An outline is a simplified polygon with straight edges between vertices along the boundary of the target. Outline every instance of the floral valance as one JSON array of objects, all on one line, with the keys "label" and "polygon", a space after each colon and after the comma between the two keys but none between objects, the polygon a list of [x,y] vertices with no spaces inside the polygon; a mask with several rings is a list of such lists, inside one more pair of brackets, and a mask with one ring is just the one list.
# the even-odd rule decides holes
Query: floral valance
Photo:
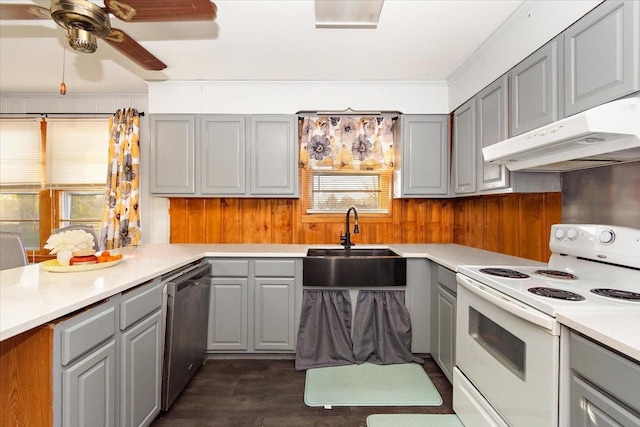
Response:
[{"label": "floral valance", "polygon": [[300,166],[315,169],[350,170],[372,170],[389,169],[393,167],[393,127],[394,119],[390,117],[362,117],[346,116],[336,117],[332,116],[320,117],[303,117],[301,137],[300,158]]}]

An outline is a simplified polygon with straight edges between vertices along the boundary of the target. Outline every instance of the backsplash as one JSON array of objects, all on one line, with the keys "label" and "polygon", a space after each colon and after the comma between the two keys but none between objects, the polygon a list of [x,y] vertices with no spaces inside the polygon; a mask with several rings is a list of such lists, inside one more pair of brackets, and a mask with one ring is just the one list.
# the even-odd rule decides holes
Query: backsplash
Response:
[{"label": "backsplash", "polygon": [[562,223],[606,224],[640,229],[640,161],[616,165],[563,173],[561,177],[562,199]]}]

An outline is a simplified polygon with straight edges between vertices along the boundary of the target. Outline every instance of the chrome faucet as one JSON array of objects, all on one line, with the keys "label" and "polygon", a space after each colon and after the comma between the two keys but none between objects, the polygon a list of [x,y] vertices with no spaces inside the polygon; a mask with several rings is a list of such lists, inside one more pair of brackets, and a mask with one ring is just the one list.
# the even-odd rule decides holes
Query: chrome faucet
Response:
[{"label": "chrome faucet", "polygon": [[342,230],[340,236],[340,244],[344,246],[347,251],[350,247],[356,245],[350,241],[350,237],[349,226],[349,222],[350,212],[353,211],[355,221],[353,233],[355,234],[359,234],[358,218],[358,214],[355,206],[351,206],[347,211],[346,216],[346,233],[342,235]]}]

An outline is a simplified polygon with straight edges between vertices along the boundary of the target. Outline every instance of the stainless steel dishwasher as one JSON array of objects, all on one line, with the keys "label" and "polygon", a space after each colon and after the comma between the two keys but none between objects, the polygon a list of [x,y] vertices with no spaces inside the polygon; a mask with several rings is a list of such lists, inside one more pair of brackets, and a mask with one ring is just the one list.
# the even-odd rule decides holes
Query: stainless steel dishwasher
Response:
[{"label": "stainless steel dishwasher", "polygon": [[208,321],[211,266],[207,262],[194,268],[183,270],[177,277],[173,275],[167,282],[164,289],[166,293],[165,342],[161,409],[166,411],[175,400],[205,360]]}]

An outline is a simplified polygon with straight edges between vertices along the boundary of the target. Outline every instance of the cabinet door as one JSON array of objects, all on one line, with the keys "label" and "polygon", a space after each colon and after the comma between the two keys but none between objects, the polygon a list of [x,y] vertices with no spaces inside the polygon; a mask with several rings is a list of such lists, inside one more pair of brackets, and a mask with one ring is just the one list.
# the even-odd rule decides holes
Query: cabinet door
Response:
[{"label": "cabinet door", "polygon": [[401,169],[401,196],[414,196],[447,195],[449,187],[448,172],[449,159],[448,138],[448,117],[440,115],[422,115],[418,116],[401,116],[401,153],[399,165]]},{"label": "cabinet door", "polygon": [[507,105],[508,99],[508,76],[505,75],[488,86],[477,95],[477,142],[478,156],[477,160],[478,180],[478,190],[483,191],[504,188],[509,186],[509,172],[504,165],[497,165],[485,162],[482,153],[483,148],[508,138],[508,109]]},{"label": "cabinet door", "polygon": [[248,350],[248,278],[225,278],[214,277],[211,282],[210,305],[207,350],[221,350],[244,351]]},{"label": "cabinet door", "polygon": [[139,323],[125,331],[121,336],[120,395],[120,418],[122,426],[149,426],[160,411],[160,403],[162,364],[162,349],[161,312],[157,311]]},{"label": "cabinet door", "polygon": [[116,425],[116,342],[112,340],[102,347],[77,362],[63,371],[62,398],[63,403],[62,414],[62,426],[83,426],[110,427]]},{"label": "cabinet door", "polygon": [[235,195],[244,196],[246,192],[246,154],[245,120],[244,116],[232,115],[211,116],[207,115],[202,117],[200,126],[201,132],[199,140],[201,144],[201,194]]},{"label": "cabinet door", "polygon": [[293,351],[295,344],[295,278],[256,278],[254,284],[255,315],[254,320],[254,350],[285,351]]},{"label": "cabinet door", "polygon": [[603,392],[576,374],[572,374],[570,390],[571,397],[570,402],[571,408],[570,417],[571,427],[588,427],[592,426],[603,427],[636,427],[640,425],[640,417],[634,412],[630,411],[627,407],[611,397],[609,394]]},{"label": "cabinet door", "polygon": [[603,3],[573,25],[564,31],[565,61],[565,117],[598,105],[622,97],[640,89],[640,62],[639,58],[640,52],[640,1],[615,1],[611,0]]},{"label": "cabinet door", "polygon": [[195,115],[153,115],[150,120],[151,128],[151,165],[150,192],[156,194],[195,194]]},{"label": "cabinet door", "polygon": [[475,98],[472,98],[457,109],[454,113],[453,147],[454,175],[454,193],[461,194],[474,193],[476,190],[476,154],[477,150],[476,143],[476,109]]},{"label": "cabinet door", "polygon": [[453,380],[453,368],[455,364],[455,336],[456,298],[447,290],[442,285],[438,285],[437,307],[438,323],[438,335],[437,340],[438,354],[435,360],[451,383]]},{"label": "cabinet door", "polygon": [[559,120],[558,109],[559,105],[558,74],[558,46],[559,42],[556,38],[535,52],[513,68],[509,74],[509,101],[511,117],[510,124],[510,136],[515,136]]},{"label": "cabinet door", "polygon": [[249,146],[250,160],[250,191],[251,195],[295,197],[299,196],[298,183],[298,153],[295,116],[286,115],[275,115],[271,116],[250,116],[250,142]]}]

